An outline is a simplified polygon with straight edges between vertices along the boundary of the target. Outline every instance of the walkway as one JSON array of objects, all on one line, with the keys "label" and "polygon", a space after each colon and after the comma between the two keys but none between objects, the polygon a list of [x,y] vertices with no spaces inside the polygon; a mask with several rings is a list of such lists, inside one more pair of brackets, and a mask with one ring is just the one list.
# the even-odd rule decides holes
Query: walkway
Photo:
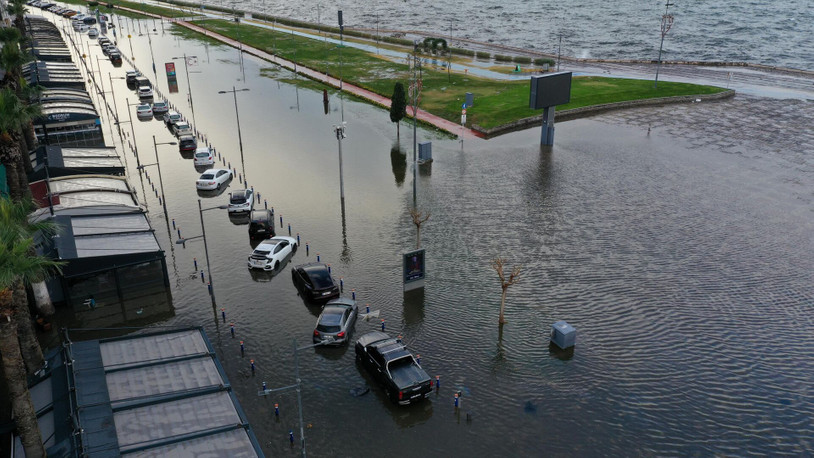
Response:
[{"label": "walkway", "polygon": [[[373,92],[338,79],[326,74],[287,60],[219,34],[208,30],[184,20],[163,17],[163,16],[134,9],[116,6],[120,9],[153,17],[166,20],[186,28],[200,33],[254,56],[276,64],[301,75],[351,94],[385,108],[390,108],[391,100]],[[468,128],[462,129],[461,125],[432,114],[419,108],[417,112],[417,119],[455,136],[467,138],[484,137],[480,133]],[[413,111],[408,105],[408,117]]]}]

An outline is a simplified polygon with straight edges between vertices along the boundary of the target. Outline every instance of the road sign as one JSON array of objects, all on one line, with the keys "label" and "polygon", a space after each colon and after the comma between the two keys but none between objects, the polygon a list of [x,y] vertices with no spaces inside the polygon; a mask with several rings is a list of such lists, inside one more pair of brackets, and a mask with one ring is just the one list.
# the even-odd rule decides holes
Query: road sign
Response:
[{"label": "road sign", "polygon": [[461,123],[463,126],[466,122],[466,118],[467,118],[466,114],[463,114],[461,117]]},{"label": "road sign", "polygon": [[462,109],[462,115],[466,115],[467,114],[467,110],[466,109]]}]

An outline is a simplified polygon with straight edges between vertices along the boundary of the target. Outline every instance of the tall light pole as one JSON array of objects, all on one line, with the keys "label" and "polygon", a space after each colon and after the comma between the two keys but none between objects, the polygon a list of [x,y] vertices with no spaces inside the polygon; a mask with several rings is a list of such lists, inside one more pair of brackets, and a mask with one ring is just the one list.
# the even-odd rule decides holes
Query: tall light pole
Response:
[{"label": "tall light pole", "polygon": [[422,87],[421,58],[416,55],[416,51],[418,47],[417,39],[414,44],[414,52],[412,56],[412,81],[409,87],[409,92],[412,99],[413,117],[413,144],[414,148],[413,155],[413,202],[415,207],[417,200],[417,115],[417,111],[420,98],[420,94]]},{"label": "tall light pole", "polygon": [[[115,94],[113,82],[113,79],[109,71],[108,73],[111,86],[111,92],[114,105],[115,115],[115,122],[117,123],[119,122],[118,115],[118,111],[117,107]],[[123,77],[118,77],[115,79],[126,79]]]},{"label": "tall light pole", "polygon": [[146,164],[138,166],[139,169],[143,169],[146,167],[154,165],[157,166],[161,192],[161,201],[163,208],[165,216],[165,220],[169,221],[166,203],[166,199],[164,191],[163,182],[160,166],[160,162],[157,150],[157,145],[176,145],[176,142],[168,142],[156,143],[155,137],[153,134],[154,149],[155,153],[156,163],[152,164]]},{"label": "tall light pole", "polygon": [[237,126],[239,142],[239,149],[241,157],[241,160],[244,183],[246,179],[245,171],[244,156],[243,150],[241,128],[240,128],[238,107],[236,95],[237,92],[249,91],[248,87],[238,90],[233,86],[233,90],[220,91],[217,93],[221,94],[232,93],[234,97],[235,109]]},{"label": "tall light pole", "polygon": [[198,199],[199,210],[202,233],[203,235],[185,238],[180,238],[176,240],[176,244],[183,244],[187,241],[199,238],[202,238],[204,243],[205,253],[207,265],[207,270],[209,278],[209,291],[213,307],[216,307],[216,302],[214,288],[214,284],[211,272],[211,265],[208,252],[208,246],[206,240],[203,212],[205,211],[217,209],[227,209],[229,205],[222,205],[205,209],[202,208],[201,199]]},{"label": "tall light pole", "polygon": [[188,87],[189,101],[192,114],[193,122],[193,126],[195,123],[195,118],[193,98],[191,89],[190,78],[189,80],[188,59],[193,58],[197,59],[197,56],[188,56],[184,53],[182,57],[172,57],[173,60],[182,59],[184,60],[186,77],[188,83]]},{"label": "tall light pole", "polygon": [[[133,126],[132,116],[130,108],[132,106],[136,106],[139,104],[132,104],[134,105],[129,104],[129,98],[126,98],[128,117],[129,115],[129,121],[131,129],[132,139],[134,151],[137,161],[137,166],[141,165],[139,156],[138,151],[136,138],[134,130],[134,124]],[[138,171],[141,171],[140,167]]]},{"label": "tall light pole", "polygon": [[666,35],[670,29],[673,23],[674,17],[671,15],[667,14],[670,6],[674,6],[674,4],[667,0],[666,4],[665,13],[662,17],[661,24],[661,39],[657,67],[655,80],[654,84],[654,88],[657,89],[658,79],[661,61],[664,40]]},{"label": "tall light pole", "polygon": [[345,131],[346,127],[346,123],[342,121],[342,124],[333,126],[338,142],[339,161],[340,183],[340,189],[341,205],[343,214],[344,214],[345,206],[344,188],[343,179],[343,169],[342,146],[342,140],[347,137]]}]

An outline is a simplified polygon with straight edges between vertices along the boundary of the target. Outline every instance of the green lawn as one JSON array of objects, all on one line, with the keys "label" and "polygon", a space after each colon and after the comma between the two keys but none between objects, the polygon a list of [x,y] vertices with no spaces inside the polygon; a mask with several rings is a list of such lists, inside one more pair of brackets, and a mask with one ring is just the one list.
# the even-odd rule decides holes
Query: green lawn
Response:
[{"label": "green lawn", "polygon": [[[406,59],[402,62],[392,62],[372,53],[345,46],[341,50],[342,65],[340,69],[340,50],[333,44],[294,35],[283,30],[274,31],[242,23],[239,32],[242,42],[313,69],[329,74],[388,97],[392,95],[394,84],[399,81],[408,86],[409,71]],[[475,106],[467,111],[468,125],[476,124],[488,129],[541,113],[528,108],[529,80],[517,81],[492,80],[453,72],[450,76],[443,69],[426,66],[423,72],[423,89],[420,107],[434,114],[455,122],[459,122],[465,91],[475,94]],[[560,110],[607,103],[668,96],[711,94],[726,90],[721,88],[683,83],[660,82],[658,90],[654,89],[652,81],[597,77],[573,77],[571,103],[558,107]],[[209,19],[196,21],[198,25],[234,39],[238,39],[238,25],[230,21]]]}]

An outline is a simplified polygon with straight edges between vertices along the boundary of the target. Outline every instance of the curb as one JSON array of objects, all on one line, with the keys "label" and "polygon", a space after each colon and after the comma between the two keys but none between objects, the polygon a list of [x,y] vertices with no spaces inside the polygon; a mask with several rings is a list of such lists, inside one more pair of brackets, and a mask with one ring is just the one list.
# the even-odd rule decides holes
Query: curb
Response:
[{"label": "curb", "polygon": [[[558,121],[567,121],[584,118],[606,112],[645,106],[660,106],[681,103],[693,103],[698,100],[707,101],[713,101],[722,100],[734,97],[735,91],[730,89],[719,93],[712,94],[667,97],[635,100],[583,107],[557,112],[554,118]],[[473,125],[472,129],[488,139],[508,133],[541,125],[543,114],[521,119],[511,123],[489,129],[485,129],[477,125]]]}]

